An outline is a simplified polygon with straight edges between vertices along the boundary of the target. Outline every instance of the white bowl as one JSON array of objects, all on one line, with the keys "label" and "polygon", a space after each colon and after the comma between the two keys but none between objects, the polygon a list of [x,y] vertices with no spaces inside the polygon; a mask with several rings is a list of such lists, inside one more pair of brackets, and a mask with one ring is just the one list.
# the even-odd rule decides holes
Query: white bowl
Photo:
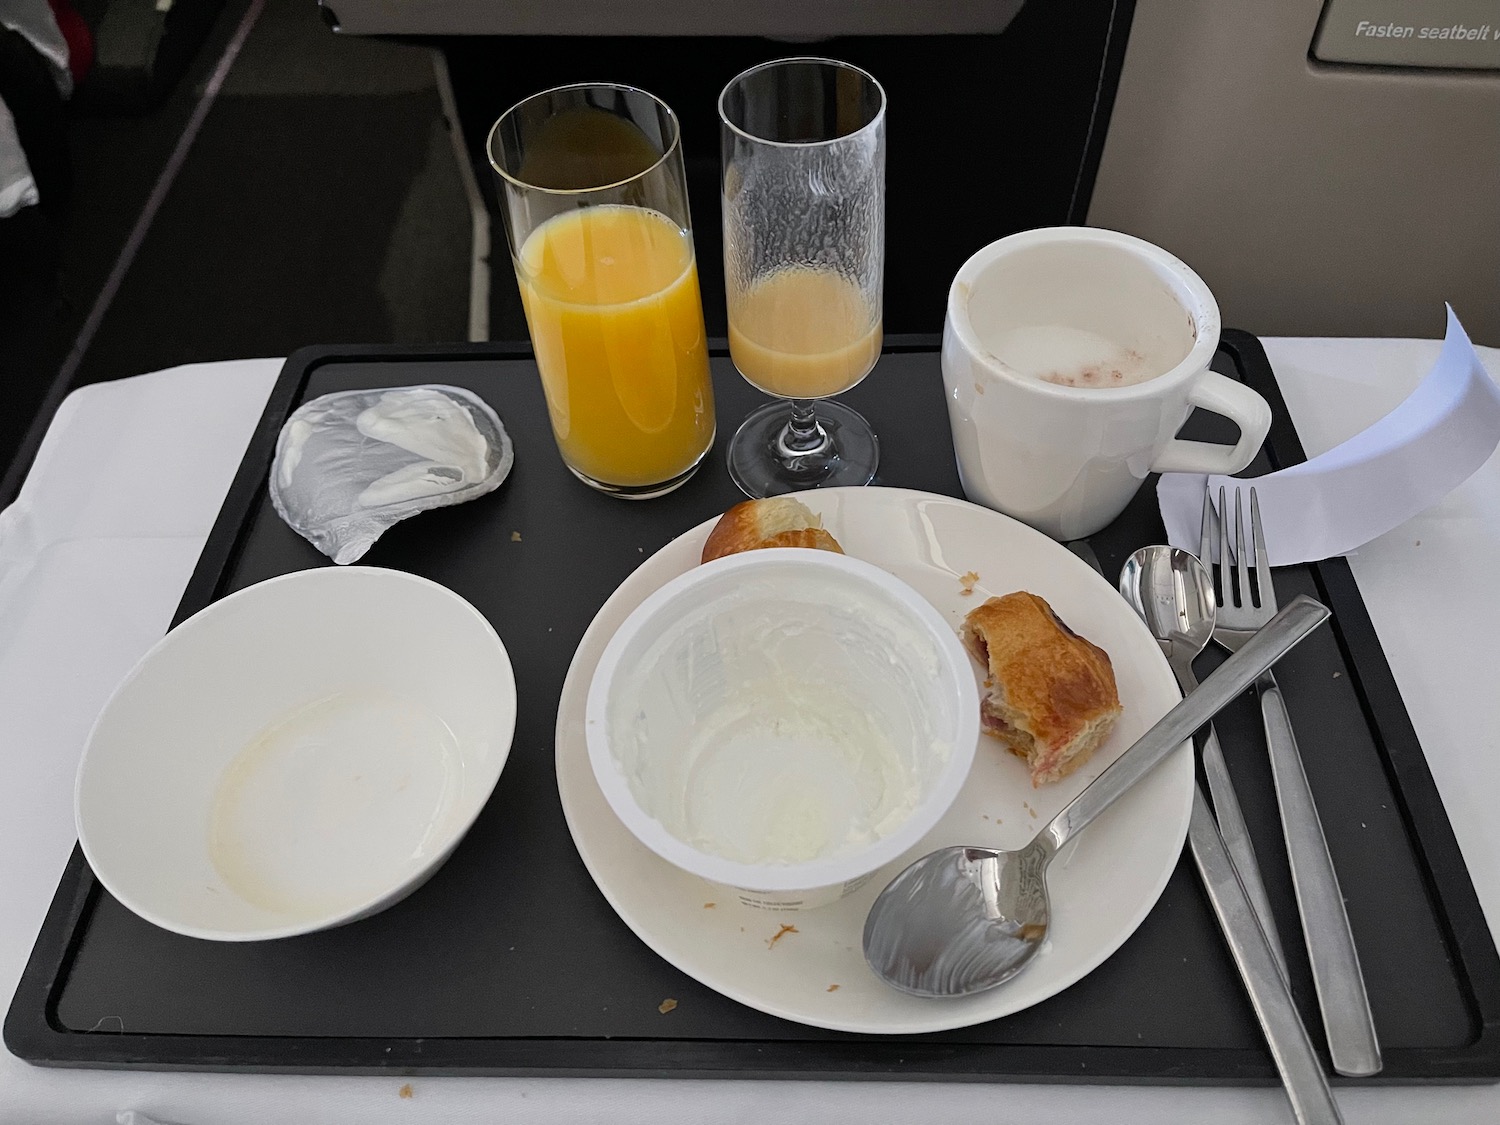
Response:
[{"label": "white bowl", "polygon": [[978,738],[978,695],[970,662],[948,622],[912,588],[875,566],[835,553],[802,549],[748,551],[692,569],[654,592],[629,616],[606,646],[589,688],[585,732],[591,767],[612,810],[642,843],[676,866],[732,889],[749,905],[795,910],[834,901],[915,846],[941,818],[965,782]]},{"label": "white bowl", "polygon": [[124,906],[161,927],[193,937],[237,941],[285,937],[338,925],[381,911],[419,886],[450,854],[489,798],[508,755],[516,717],[515,683],[507,651],[486,619],[460,596],[431,581],[398,571],[353,566],[307,570],[271,579],[219,600],[177,626],[148,652],[115,691],[92,728],[78,772],[75,806],[80,845],[99,880]]}]

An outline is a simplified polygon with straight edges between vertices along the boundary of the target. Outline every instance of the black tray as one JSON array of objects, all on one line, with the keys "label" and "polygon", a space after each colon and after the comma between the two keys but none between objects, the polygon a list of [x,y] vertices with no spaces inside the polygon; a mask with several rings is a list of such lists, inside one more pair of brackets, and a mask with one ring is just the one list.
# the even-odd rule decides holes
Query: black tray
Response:
[{"label": "black tray", "polygon": [[[498,410],[516,440],[516,470],[497,494],[399,524],[364,561],[421,573],[458,591],[491,619],[513,655],[521,704],[513,751],[493,798],[451,860],[421,889],[396,907],[363,922],[301,938],[240,946],[180,938],[136,918],[102,890],[75,849],[8,1014],[4,1036],[12,1052],[37,1063],[76,1066],[370,1072],[1240,1083],[1275,1082],[1272,1062],[1189,861],[1179,864],[1154,911],[1118,953],[1081,982],[1039,1006],[978,1027],[899,1040],[822,1031],[779,1020],[721,997],[661,961],[614,916],[578,859],[562,817],[554,776],[553,731],[560,686],[580,636],[605,598],[651,552],[738,499],[723,467],[723,437],[697,476],[672,496],[640,504],[598,496],[565,473],[552,442],[536,370],[524,351],[475,345],[420,351],[362,348],[304,350],[288,361],[178,611],[179,619],[233,590],[282,572],[328,563],[275,516],[263,487],[278,427],[298,402],[332,390],[423,382],[453,383],[477,391]],[[1280,673],[1346,895],[1386,1059],[1379,1082],[1485,1081],[1500,1078],[1500,963],[1419,745],[1346,564],[1336,560],[1277,574],[1283,596],[1307,591],[1333,607],[1335,620],[1291,654]],[[893,341],[874,375],[846,397],[874,423],[884,443],[882,483],[958,495],[934,340]],[[1320,1026],[1284,859],[1257,708],[1248,694],[1220,719],[1219,731],[1264,863],[1300,1008],[1321,1050]],[[1277,417],[1257,472],[1303,459],[1259,342],[1227,332],[1215,366],[1251,384],[1272,402]],[[1116,573],[1129,550],[1164,536],[1149,486],[1118,522],[1092,540],[1106,573]],[[714,362],[720,419],[730,426],[760,400],[719,353]],[[657,1012],[664,997],[680,1001],[669,1017]]]}]

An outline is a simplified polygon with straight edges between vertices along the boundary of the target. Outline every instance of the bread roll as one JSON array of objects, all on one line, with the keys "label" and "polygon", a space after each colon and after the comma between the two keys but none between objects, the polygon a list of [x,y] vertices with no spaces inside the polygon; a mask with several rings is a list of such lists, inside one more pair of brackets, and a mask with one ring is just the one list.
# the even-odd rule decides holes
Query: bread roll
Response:
[{"label": "bread roll", "polygon": [[844,553],[837,540],[821,527],[821,520],[803,503],[790,496],[746,500],[725,512],[708,536],[701,557],[702,562],[749,550],[780,547],[804,547]]},{"label": "bread roll", "polygon": [[1066,627],[1043,598],[1023,591],[987,600],[968,614],[960,634],[965,646],[988,671],[987,694],[981,702],[981,728],[1029,763],[1033,787],[1052,782],[1076,770],[1104,742],[1122,711],[1109,657],[1104,651]]}]

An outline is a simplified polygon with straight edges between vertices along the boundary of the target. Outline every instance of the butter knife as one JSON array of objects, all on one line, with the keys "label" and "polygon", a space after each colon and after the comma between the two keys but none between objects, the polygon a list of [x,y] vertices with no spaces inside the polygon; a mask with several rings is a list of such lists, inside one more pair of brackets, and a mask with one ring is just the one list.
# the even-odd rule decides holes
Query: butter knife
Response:
[{"label": "butter knife", "polygon": [[1189,835],[1190,851],[1251,1000],[1298,1125],[1340,1125],[1343,1120],[1319,1060],[1265,935],[1237,874],[1201,788],[1195,784]]}]

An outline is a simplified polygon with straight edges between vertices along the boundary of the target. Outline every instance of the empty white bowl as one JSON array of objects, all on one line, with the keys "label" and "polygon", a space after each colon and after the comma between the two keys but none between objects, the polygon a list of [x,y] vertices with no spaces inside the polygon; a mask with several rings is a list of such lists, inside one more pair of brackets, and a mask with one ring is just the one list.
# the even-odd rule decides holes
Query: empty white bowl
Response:
[{"label": "empty white bowl", "polygon": [[978,737],[978,694],[970,663],[949,623],[914,590],[875,565],[825,551],[779,549],[750,551],[697,567],[664,585],[630,614],[606,647],[591,683],[586,708],[586,740],[593,772],[615,815],[654,853],[683,869],[734,889],[746,904],[781,909],[807,908],[835,900],[918,843],[945,813],[967,777]]},{"label": "empty white bowl", "polygon": [[92,868],[107,890],[136,914],[168,930],[210,940],[258,940],[311,932],[374,914],[413,891],[447,858],[487,801],[509,753],[516,716],[515,685],[508,653],[488,621],[465,600],[437,583],[398,571],[354,566],[308,570],[270,579],[219,600],[180,624],[152,648],[118,687],[94,725],[80,763],[75,796],[79,841]]}]

